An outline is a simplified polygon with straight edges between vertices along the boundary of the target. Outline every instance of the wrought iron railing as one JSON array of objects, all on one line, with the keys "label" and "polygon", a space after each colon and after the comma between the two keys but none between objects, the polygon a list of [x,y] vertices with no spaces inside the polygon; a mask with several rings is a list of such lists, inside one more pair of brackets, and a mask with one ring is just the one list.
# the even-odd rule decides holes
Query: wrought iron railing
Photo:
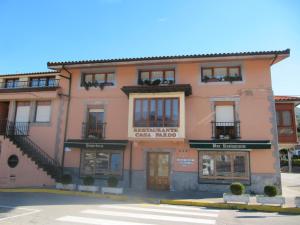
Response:
[{"label": "wrought iron railing", "polygon": [[82,123],[82,138],[87,139],[104,139],[105,137],[105,131],[106,123]]},{"label": "wrought iron railing", "polygon": [[142,121],[134,121],[134,127],[178,127],[179,125],[179,121],[177,120],[168,121],[160,120],[152,120],[154,121],[148,120],[150,121],[144,120],[140,120]]},{"label": "wrought iron railing", "polygon": [[21,81],[16,80],[18,81],[8,82],[10,81],[4,82],[0,82],[0,89],[4,89],[23,88],[44,88],[59,87],[59,79],[50,79],[48,80],[43,80],[35,81],[37,80]]},{"label": "wrought iron railing", "polygon": [[4,134],[8,138],[25,154],[30,158],[37,164],[39,168],[41,168],[54,179],[59,179],[61,171],[59,162],[51,157],[49,154],[42,150],[42,148],[29,138],[28,134],[29,132],[29,123],[24,123],[7,121],[4,127],[5,122],[1,120],[1,134]]},{"label": "wrought iron railing", "polygon": [[212,126],[212,138],[215,139],[239,139],[240,137],[240,121],[230,122],[217,122],[213,121],[211,122]]}]

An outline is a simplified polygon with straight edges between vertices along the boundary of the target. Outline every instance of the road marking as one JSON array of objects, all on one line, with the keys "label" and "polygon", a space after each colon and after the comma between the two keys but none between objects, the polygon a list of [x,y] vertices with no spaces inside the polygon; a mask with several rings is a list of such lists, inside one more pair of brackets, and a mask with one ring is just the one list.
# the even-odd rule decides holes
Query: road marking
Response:
[{"label": "road marking", "polygon": [[133,210],[147,212],[167,213],[169,214],[182,215],[200,216],[213,217],[218,217],[218,214],[206,213],[202,211],[196,212],[187,212],[176,210],[172,210],[157,208],[150,208],[136,207],[128,205],[101,205],[100,208],[116,209]]},{"label": "road marking", "polygon": [[216,221],[214,220],[205,219],[191,218],[187,217],[171,216],[162,215],[150,214],[146,214],[128,213],[116,211],[93,210],[83,210],[85,211],[81,211],[81,213],[91,214],[102,215],[110,216],[123,217],[135,218],[144,219],[157,220],[162,221],[160,220],[166,221],[181,222],[190,223],[209,224],[215,224]]},{"label": "road marking", "polygon": [[18,209],[21,210],[29,211],[31,212],[22,213],[17,215],[5,217],[4,218],[0,218],[0,222],[6,220],[15,218],[23,216],[25,216],[40,212],[42,210],[32,209],[27,208],[23,207],[11,206],[4,205],[0,205],[0,208]]},{"label": "road marking", "polygon": [[220,210],[210,209],[208,209],[204,207],[188,206],[181,206],[171,205],[161,204],[157,206],[159,207],[168,208],[173,209],[171,208],[175,209],[186,210],[190,211],[193,210],[195,211],[204,210],[208,212],[208,211],[213,212],[220,212]]},{"label": "road marking", "polygon": [[66,216],[56,219],[57,221],[68,222],[80,223],[87,224],[106,225],[155,225],[153,224],[143,223],[131,222],[121,221],[105,219],[87,218],[83,217],[71,216]]}]

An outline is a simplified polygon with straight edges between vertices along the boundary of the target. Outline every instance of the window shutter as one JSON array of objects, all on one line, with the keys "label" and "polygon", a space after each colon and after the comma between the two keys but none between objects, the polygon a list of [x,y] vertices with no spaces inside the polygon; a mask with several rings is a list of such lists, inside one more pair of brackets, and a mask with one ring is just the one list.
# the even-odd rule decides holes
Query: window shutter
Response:
[{"label": "window shutter", "polygon": [[44,105],[37,105],[36,116],[36,120],[34,121],[39,122],[48,122],[50,121],[50,117],[51,107],[52,106],[48,105],[42,104]]},{"label": "window shutter", "polygon": [[229,105],[225,105],[227,106],[216,106],[216,122],[234,122],[234,110],[233,106]]}]

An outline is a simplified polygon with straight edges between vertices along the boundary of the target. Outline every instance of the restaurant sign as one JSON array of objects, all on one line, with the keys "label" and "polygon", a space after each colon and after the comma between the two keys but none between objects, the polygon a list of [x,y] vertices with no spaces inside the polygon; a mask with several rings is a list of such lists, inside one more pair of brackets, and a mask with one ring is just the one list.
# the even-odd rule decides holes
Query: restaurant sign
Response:
[{"label": "restaurant sign", "polygon": [[190,147],[192,148],[205,149],[232,150],[240,150],[263,149],[271,149],[271,143],[269,142],[261,142],[257,141],[259,142],[238,142],[234,143],[234,142],[228,143],[224,143],[204,142],[190,142]]},{"label": "restaurant sign", "polygon": [[179,135],[178,128],[134,128],[133,131],[134,137],[139,138],[178,138]]}]

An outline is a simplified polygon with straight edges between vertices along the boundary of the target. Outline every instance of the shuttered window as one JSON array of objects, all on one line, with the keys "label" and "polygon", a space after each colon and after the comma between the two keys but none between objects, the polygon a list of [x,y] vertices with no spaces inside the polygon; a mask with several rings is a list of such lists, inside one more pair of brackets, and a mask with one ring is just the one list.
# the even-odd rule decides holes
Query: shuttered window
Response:
[{"label": "shuttered window", "polygon": [[36,109],[35,122],[50,122],[51,106],[51,102],[49,101],[39,101],[41,102],[37,102]]},{"label": "shuttered window", "polygon": [[234,122],[234,111],[233,106],[229,105],[225,105],[227,106],[216,106],[216,122]]}]

